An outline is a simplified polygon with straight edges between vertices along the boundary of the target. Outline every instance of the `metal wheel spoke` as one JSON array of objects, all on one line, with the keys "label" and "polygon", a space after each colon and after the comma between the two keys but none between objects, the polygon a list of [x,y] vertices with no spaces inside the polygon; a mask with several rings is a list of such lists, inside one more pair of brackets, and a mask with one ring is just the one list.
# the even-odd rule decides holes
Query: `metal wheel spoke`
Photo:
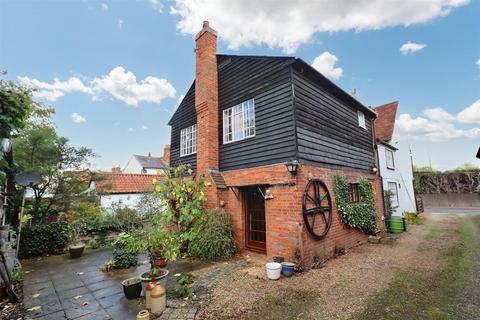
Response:
[{"label": "metal wheel spoke", "polygon": [[[304,191],[303,198],[303,214],[305,225],[310,234],[314,236],[316,240],[321,240],[328,232],[331,226],[332,203],[327,186],[320,180],[314,179],[309,181]],[[316,215],[322,215],[325,225],[316,227],[321,230],[315,230],[317,219]],[[314,204],[309,209],[307,204]]]}]

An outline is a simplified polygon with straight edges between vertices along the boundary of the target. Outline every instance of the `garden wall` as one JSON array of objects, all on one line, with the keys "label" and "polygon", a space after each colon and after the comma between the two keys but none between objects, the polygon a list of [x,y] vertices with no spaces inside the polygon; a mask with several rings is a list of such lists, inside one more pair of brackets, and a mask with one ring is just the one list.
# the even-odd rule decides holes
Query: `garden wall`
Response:
[{"label": "garden wall", "polygon": [[423,194],[419,195],[423,201],[424,208],[471,208],[480,209],[480,196],[475,193],[443,193],[441,194]]}]

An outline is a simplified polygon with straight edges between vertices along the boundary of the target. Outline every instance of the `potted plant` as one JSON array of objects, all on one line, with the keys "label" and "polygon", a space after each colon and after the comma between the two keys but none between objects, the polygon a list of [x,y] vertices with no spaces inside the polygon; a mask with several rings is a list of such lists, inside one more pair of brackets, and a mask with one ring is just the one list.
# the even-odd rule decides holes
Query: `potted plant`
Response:
[{"label": "potted plant", "polygon": [[180,246],[181,246],[179,238],[177,234],[157,224],[153,224],[150,230],[148,230],[148,234],[146,238],[146,244],[152,267],[153,268],[162,268],[166,267],[168,261],[175,261],[180,253]]},{"label": "potted plant", "polygon": [[122,281],[123,289],[126,298],[130,300],[139,298],[141,293],[142,289],[141,279],[138,277],[133,277]]},{"label": "potted plant", "polygon": [[82,256],[85,248],[85,244],[80,241],[80,239],[82,227],[78,220],[70,224],[69,228],[70,238],[70,243],[69,248],[70,258],[74,259],[79,258]]},{"label": "potted plant", "polygon": [[149,282],[154,281],[154,280],[160,282],[164,287],[166,284],[166,278],[170,272],[166,269],[160,268],[155,268],[155,267],[150,270],[140,275],[141,283],[143,290],[145,293],[145,289]]}]

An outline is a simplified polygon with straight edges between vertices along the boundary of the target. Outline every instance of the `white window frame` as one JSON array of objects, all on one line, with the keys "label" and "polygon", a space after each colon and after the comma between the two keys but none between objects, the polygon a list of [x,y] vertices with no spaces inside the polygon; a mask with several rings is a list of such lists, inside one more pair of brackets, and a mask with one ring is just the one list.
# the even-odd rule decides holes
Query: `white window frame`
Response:
[{"label": "white window frame", "polygon": [[255,104],[254,99],[250,99],[230,108],[223,110],[223,143],[226,144],[250,138],[255,136]]},{"label": "white window frame", "polygon": [[399,206],[399,202],[398,187],[397,182],[392,181],[388,181],[387,184],[388,189],[391,193],[392,191],[392,202],[391,204],[392,208],[395,208]]},{"label": "white window frame", "polygon": [[187,155],[195,154],[197,150],[197,124],[190,126],[183,129],[181,129],[180,136],[180,157],[189,156]]},{"label": "white window frame", "polygon": [[358,122],[358,126],[364,129],[366,129],[366,123],[365,114],[363,112],[359,111],[357,111]]},{"label": "white window frame", "polygon": [[[394,152],[393,150],[386,148],[385,149],[385,155],[386,167],[393,170],[395,169],[395,165]],[[392,157],[390,158],[389,159],[389,154]]]}]

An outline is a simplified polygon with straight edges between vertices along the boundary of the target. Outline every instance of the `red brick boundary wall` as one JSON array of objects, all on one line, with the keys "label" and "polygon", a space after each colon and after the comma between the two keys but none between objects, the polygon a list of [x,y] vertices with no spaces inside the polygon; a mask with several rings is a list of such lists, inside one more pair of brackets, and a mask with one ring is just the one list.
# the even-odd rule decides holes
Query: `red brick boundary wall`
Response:
[{"label": "red brick boundary wall", "polygon": [[[269,185],[267,189],[274,198],[265,200],[266,236],[267,257],[282,256],[290,260],[294,260],[296,256],[303,267],[310,267],[313,263],[330,258],[336,253],[352,247],[366,240],[367,235],[342,223],[335,204],[335,196],[333,190],[333,178],[336,174],[343,173],[350,182],[358,182],[361,177],[367,177],[372,184],[376,195],[377,225],[378,229],[383,231],[383,204],[381,182],[377,175],[351,170],[343,170],[307,165],[299,165],[297,177],[292,177],[283,164],[221,172],[228,186]],[[332,225],[326,237],[321,240],[315,240],[308,232],[304,224],[302,210],[302,199],[304,190],[309,180],[314,178],[323,180],[330,191],[334,208],[333,212]],[[217,190],[217,199],[232,216],[235,233],[241,250],[245,250],[245,216],[241,191],[236,186],[232,189]]]}]

